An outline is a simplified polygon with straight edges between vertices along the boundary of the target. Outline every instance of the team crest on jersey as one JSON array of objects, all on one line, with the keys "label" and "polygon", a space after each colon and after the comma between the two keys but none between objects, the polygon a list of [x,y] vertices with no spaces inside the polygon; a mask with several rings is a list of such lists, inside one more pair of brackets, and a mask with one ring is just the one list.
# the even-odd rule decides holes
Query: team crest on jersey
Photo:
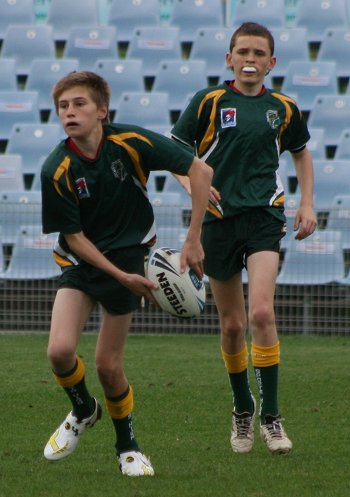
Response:
[{"label": "team crest on jersey", "polygon": [[231,127],[235,127],[237,123],[236,118],[236,108],[227,108],[225,109],[221,109],[221,126],[224,128]]},{"label": "team crest on jersey", "polygon": [[268,110],[266,113],[266,115],[267,121],[272,129],[275,129],[279,127],[280,123],[280,119],[278,113],[278,111],[274,110]]},{"label": "team crest on jersey", "polygon": [[115,161],[114,161],[111,166],[111,169],[114,176],[121,181],[124,181],[127,175],[127,172],[122,161],[119,159]]},{"label": "team crest on jersey", "polygon": [[75,181],[78,193],[78,195],[80,199],[89,198],[90,196],[90,194],[87,185],[86,180],[84,177],[76,180]]}]

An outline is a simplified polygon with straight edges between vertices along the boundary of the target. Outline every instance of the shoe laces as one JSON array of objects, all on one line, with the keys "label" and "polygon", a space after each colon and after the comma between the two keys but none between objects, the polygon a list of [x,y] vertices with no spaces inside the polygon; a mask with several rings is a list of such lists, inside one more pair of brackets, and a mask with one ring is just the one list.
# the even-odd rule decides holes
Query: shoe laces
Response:
[{"label": "shoe laces", "polygon": [[267,422],[266,422],[265,426],[271,439],[280,439],[284,437],[285,433],[282,424],[283,419],[279,416],[276,417],[268,416],[265,418]]},{"label": "shoe laces", "polygon": [[252,416],[248,413],[238,414],[234,412],[233,411],[234,428],[238,438],[246,438],[249,434],[251,427],[252,420]]}]

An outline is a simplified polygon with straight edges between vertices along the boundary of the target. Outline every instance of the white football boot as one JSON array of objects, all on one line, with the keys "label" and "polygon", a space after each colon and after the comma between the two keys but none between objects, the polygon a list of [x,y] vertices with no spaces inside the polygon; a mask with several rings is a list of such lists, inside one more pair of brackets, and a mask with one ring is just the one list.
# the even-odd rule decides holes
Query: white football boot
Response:
[{"label": "white football boot", "polygon": [[44,449],[44,455],[47,460],[59,460],[70,455],[75,449],[87,426],[92,427],[101,418],[102,412],[101,406],[95,398],[95,408],[94,412],[91,416],[80,420],[70,412],[63,422],[51,436]]},{"label": "white football boot", "polygon": [[120,454],[118,458],[119,467],[123,475],[130,476],[154,476],[154,470],[149,459],[141,452],[137,451],[128,451]]},{"label": "white football boot", "polygon": [[273,416],[267,415],[265,419],[265,424],[261,424],[260,429],[261,436],[268,448],[272,454],[285,454],[291,451],[292,447],[292,442],[288,437],[282,425],[282,418],[279,416]]},{"label": "white football boot", "polygon": [[252,397],[254,406],[254,411],[251,415],[249,412],[238,413],[233,410],[232,425],[231,437],[230,439],[232,450],[237,453],[247,453],[251,451],[253,447],[254,441],[254,427],[256,411],[256,402],[254,397]]}]

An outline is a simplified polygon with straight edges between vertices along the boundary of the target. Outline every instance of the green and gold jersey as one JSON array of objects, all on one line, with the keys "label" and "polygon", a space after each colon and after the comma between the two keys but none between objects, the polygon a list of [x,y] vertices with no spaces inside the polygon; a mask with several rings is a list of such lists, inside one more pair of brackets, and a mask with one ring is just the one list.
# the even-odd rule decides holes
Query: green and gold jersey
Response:
[{"label": "green and gold jersey", "polygon": [[[284,190],[278,172],[280,154],[285,150],[296,151],[302,148],[310,138],[306,123],[294,100],[278,92],[267,89],[258,96],[246,96],[231,89],[228,81],[218,86],[205,89],[197,92],[171,131],[174,139],[190,146],[197,155],[208,163],[214,170],[213,186],[220,191],[222,199],[221,203],[224,217],[230,217],[251,208],[265,208],[278,218],[284,221]],[[211,221],[217,219],[211,214],[207,212],[205,221]]]},{"label": "green and gold jersey", "polygon": [[59,232],[65,234],[73,234],[81,231],[103,252],[110,250],[143,244],[152,244],[155,239],[155,231],[153,211],[147,196],[147,180],[151,170],[167,170],[182,175],[186,175],[193,160],[193,155],[168,138],[136,126],[122,125],[104,125],[105,135],[97,158],[93,161],[82,157],[68,146],[66,140],[62,141],[52,152],[43,165],[41,173],[43,210],[43,229],[44,233]]}]

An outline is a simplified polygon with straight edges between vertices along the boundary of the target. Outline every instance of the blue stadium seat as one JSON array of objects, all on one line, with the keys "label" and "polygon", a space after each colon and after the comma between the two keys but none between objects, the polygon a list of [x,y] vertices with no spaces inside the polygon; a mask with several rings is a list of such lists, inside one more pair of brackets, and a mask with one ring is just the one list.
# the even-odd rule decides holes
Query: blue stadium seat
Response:
[{"label": "blue stadium seat", "polygon": [[66,0],[51,0],[46,21],[48,25],[52,26],[55,40],[58,41],[66,41],[68,37],[70,28],[74,26],[97,26],[99,22],[98,0],[86,0],[82,3],[78,1]]},{"label": "blue stadium seat", "polygon": [[16,58],[16,74],[28,76],[31,62],[34,58],[45,57],[56,57],[56,51],[52,28],[45,25],[36,24],[32,25],[10,25],[7,30],[5,38],[3,42],[1,53],[2,57]]},{"label": "blue stadium seat", "polygon": [[277,278],[277,285],[320,285],[331,284],[344,277],[345,273],[345,268],[342,245],[342,236],[341,231],[321,230],[316,230],[311,236],[303,240],[299,240],[291,239],[288,246],[281,270]]},{"label": "blue stadium seat", "polygon": [[348,23],[347,8],[347,0],[326,1],[322,0],[313,0],[301,1],[299,0],[295,18],[295,27],[303,27],[307,29],[308,42],[322,43],[325,35],[325,30],[331,27],[347,27]]},{"label": "blue stadium seat", "polygon": [[172,111],[182,111],[188,103],[188,95],[196,93],[200,89],[208,87],[208,82],[206,72],[206,62],[203,60],[162,60],[159,65],[158,69],[156,73],[153,87],[153,91],[164,92],[169,92],[169,109]]},{"label": "blue stadium seat", "polygon": [[323,127],[319,128],[313,128],[309,127],[310,139],[307,144],[307,146],[313,157],[319,159],[326,159],[326,151],[325,134],[325,130]]},{"label": "blue stadium seat", "polygon": [[224,28],[224,3],[220,0],[207,0],[199,2],[198,0],[186,0],[186,3],[182,0],[173,0],[172,13],[170,21],[171,26],[177,26],[180,31],[180,38],[182,42],[187,42],[192,43],[194,40],[198,29],[206,27]]},{"label": "blue stadium seat", "polygon": [[149,76],[154,77],[158,68],[159,62],[164,59],[180,59],[182,55],[178,28],[174,27],[141,27],[134,30],[126,54],[126,58],[134,58],[143,60],[143,66],[144,76]]},{"label": "blue stadium seat", "polygon": [[0,90],[17,90],[16,64],[16,58],[4,58],[0,57]]},{"label": "blue stadium seat", "polygon": [[[345,128],[342,132],[339,138],[338,144],[335,152],[334,159],[339,159],[350,160],[350,128]],[[350,127],[350,122],[349,125]]]},{"label": "blue stadium seat", "polygon": [[156,247],[169,247],[174,249],[181,250],[186,239],[188,228],[180,226],[174,226],[168,227],[162,226],[155,230],[157,235]]},{"label": "blue stadium seat", "polygon": [[343,95],[319,95],[316,99],[310,113],[308,120],[308,126],[316,128],[323,128],[325,131],[325,137],[324,139],[326,146],[336,146],[339,142],[342,131],[349,126],[350,120],[350,93]]},{"label": "blue stadium seat", "polygon": [[13,281],[24,280],[43,280],[52,279],[58,277],[61,273],[59,266],[55,263],[52,254],[57,234],[43,235],[41,229],[41,223],[34,225],[22,225],[18,231],[14,245],[12,255],[8,266],[6,270],[0,274],[0,279]]},{"label": "blue stadium seat", "polygon": [[225,55],[229,48],[230,41],[232,34],[232,29],[230,28],[205,27],[197,30],[191,49],[189,60],[201,59],[206,61],[207,69],[207,76],[212,77],[218,77],[222,71],[222,67],[225,62]]},{"label": "blue stadium seat", "polygon": [[158,125],[171,126],[169,106],[169,97],[167,92],[157,92],[153,91],[148,93],[144,92],[124,92],[121,97],[118,108],[115,121],[121,123],[138,125],[146,128],[153,125]]},{"label": "blue stadium seat", "polygon": [[97,59],[104,58],[111,58],[118,59],[119,53],[117,43],[116,28],[113,26],[80,27],[74,26],[70,28],[64,51],[64,57],[78,59],[79,63],[79,69],[86,70],[92,70],[95,64]]},{"label": "blue stadium seat", "polygon": [[249,1],[243,0],[236,0],[234,10],[232,21],[235,26],[238,26],[247,21],[260,23],[269,27],[270,28],[280,28],[285,27],[286,22],[285,3],[284,1],[267,0],[263,1],[259,0],[253,0]]},{"label": "blue stadium seat", "polygon": [[327,220],[327,230],[337,230],[341,231],[342,235],[342,246],[344,250],[350,250],[350,194],[344,194],[342,195],[336,195],[333,200],[329,214]]},{"label": "blue stadium seat", "polygon": [[11,246],[15,244],[17,235],[20,228],[23,224],[28,224],[41,226],[41,191],[29,191],[22,189],[24,190],[12,191],[4,191],[0,193],[0,224],[2,231],[2,243]]},{"label": "blue stadium seat", "polygon": [[306,28],[275,28],[270,29],[275,41],[275,55],[278,61],[272,71],[272,77],[285,77],[289,62],[295,60],[310,61],[309,47],[307,37],[307,32]]},{"label": "blue stadium seat", "polygon": [[33,122],[40,123],[40,114],[38,104],[38,92],[34,91],[22,91],[19,90],[15,91],[0,91],[0,140],[8,140],[12,129],[13,125],[19,122]]},{"label": "blue stadium seat", "polygon": [[24,179],[22,169],[22,159],[21,155],[15,155],[4,153],[0,154],[0,192],[9,191],[24,191]]},{"label": "blue stadium seat", "polygon": [[[314,183],[315,201],[314,199],[315,210],[321,212],[329,212],[335,195],[344,194],[348,194],[350,190],[349,162],[346,160],[336,160],[332,159],[328,160],[314,159]],[[296,191],[299,192],[299,185]]]},{"label": "blue stadium seat", "polygon": [[58,143],[61,139],[61,127],[59,124],[39,123],[18,123],[13,126],[6,147],[6,153],[11,154],[18,154],[22,156],[22,171],[24,175],[34,175],[41,165],[43,156],[47,156]]},{"label": "blue stadium seat", "polygon": [[2,0],[0,3],[0,38],[2,41],[5,37],[6,31],[10,24],[24,24],[26,25],[35,24],[36,21],[33,0],[22,0],[18,1]]},{"label": "blue stadium seat", "polygon": [[181,194],[174,192],[171,193],[162,191],[164,192],[149,192],[149,200],[153,208],[154,215],[155,217],[156,229],[163,227],[174,227],[174,228],[183,226],[181,199]]},{"label": "blue stadium seat", "polygon": [[145,91],[143,72],[143,62],[139,59],[117,59],[98,59],[95,64],[93,70],[107,81],[111,88],[110,110],[114,111],[118,109],[120,99],[123,92],[132,91]]},{"label": "blue stadium seat", "polygon": [[338,83],[336,75],[336,63],[329,61],[318,62],[316,61],[309,61],[293,60],[289,62],[285,77],[282,86],[282,92],[288,95],[292,94],[296,96],[297,103],[300,109],[304,111],[309,111],[312,109],[316,96],[323,94],[332,94],[336,95],[338,92]]},{"label": "blue stadium seat", "polygon": [[160,26],[160,4],[159,0],[141,0],[137,1],[131,0],[123,0],[122,7],[120,1],[120,0],[112,0],[110,7],[108,22],[109,25],[113,25],[117,27],[117,37],[119,42],[130,42],[135,28],[142,26],[150,26],[154,28]]},{"label": "blue stadium seat", "polygon": [[37,91],[39,95],[38,105],[40,110],[44,111],[49,110],[54,110],[54,103],[51,94],[53,87],[57,81],[70,72],[78,69],[79,64],[77,59],[61,58],[62,59],[50,58],[34,58],[31,63],[26,81],[25,88],[28,91]]},{"label": "blue stadium seat", "polygon": [[344,27],[336,28],[332,27],[326,30],[322,43],[318,52],[317,59],[319,61],[332,61],[336,62],[336,73],[338,77],[349,77],[350,73],[350,27]]}]

